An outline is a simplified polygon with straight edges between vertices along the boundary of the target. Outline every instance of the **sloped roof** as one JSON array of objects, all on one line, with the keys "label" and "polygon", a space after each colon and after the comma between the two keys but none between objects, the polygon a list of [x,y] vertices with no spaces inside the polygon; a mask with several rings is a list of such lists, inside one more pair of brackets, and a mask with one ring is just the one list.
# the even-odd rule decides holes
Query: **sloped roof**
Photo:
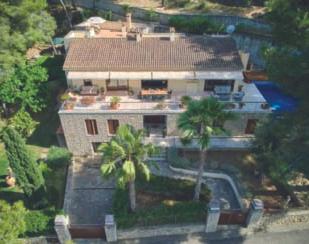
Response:
[{"label": "sloped roof", "polygon": [[96,38],[74,39],[71,41],[64,65],[64,70],[77,71],[233,71],[242,70],[242,65],[240,57],[233,38],[227,37],[193,36],[194,37],[181,37],[177,38],[172,42],[168,39],[143,37],[140,42],[123,38]]}]

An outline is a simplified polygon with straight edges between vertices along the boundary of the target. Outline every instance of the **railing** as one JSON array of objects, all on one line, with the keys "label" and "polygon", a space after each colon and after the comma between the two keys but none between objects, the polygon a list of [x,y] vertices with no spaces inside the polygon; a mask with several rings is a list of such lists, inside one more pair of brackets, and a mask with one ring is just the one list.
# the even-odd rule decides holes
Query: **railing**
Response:
[{"label": "railing", "polygon": [[[251,146],[253,136],[215,136],[210,138],[210,144],[209,148],[214,149],[221,149],[225,148],[227,149],[231,148],[236,149],[245,149]],[[199,148],[200,146],[197,139],[193,139],[191,143],[188,145],[184,146],[179,136],[167,136],[165,137],[147,137],[143,140],[147,143],[152,143],[161,147],[175,147],[180,148],[182,147]]]},{"label": "railing", "polygon": [[[80,111],[95,110],[100,110],[112,112],[121,111],[152,111],[156,112],[160,111],[164,112],[181,112],[185,110],[185,109],[180,102],[150,101],[143,101],[145,100],[137,101],[131,101],[119,102],[116,106],[112,107],[110,102],[96,100],[91,103],[84,104],[80,101],[67,101],[64,103],[70,103],[73,105],[68,109],[65,106],[61,107],[65,110],[80,110]],[[253,102],[243,101],[239,102],[229,101],[218,101],[225,104],[225,109],[229,111],[242,112],[271,112],[271,107],[265,102]]]}]

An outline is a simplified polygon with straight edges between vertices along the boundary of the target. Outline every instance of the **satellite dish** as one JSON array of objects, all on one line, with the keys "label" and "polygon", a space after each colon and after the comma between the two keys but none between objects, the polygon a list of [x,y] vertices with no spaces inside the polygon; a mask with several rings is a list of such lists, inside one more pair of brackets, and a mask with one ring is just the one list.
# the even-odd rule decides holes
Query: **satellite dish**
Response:
[{"label": "satellite dish", "polygon": [[226,29],[226,31],[228,34],[232,34],[235,30],[236,29],[234,25],[228,25]]}]

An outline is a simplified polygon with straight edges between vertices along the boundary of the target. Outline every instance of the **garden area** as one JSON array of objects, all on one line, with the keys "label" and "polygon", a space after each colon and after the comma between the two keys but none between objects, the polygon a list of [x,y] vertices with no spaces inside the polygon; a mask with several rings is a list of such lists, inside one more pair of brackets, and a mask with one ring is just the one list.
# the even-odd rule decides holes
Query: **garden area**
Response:
[{"label": "garden area", "polygon": [[128,4],[131,6],[133,6],[151,9],[158,9],[158,10],[170,13],[181,12],[199,13],[222,14],[226,14],[242,16],[249,17],[255,17],[261,15],[265,12],[264,0],[255,0],[251,1],[245,0],[235,0],[231,1],[227,0],[200,0],[196,1],[186,0],[136,0],[115,0],[113,1],[122,4]]},{"label": "garden area", "polygon": [[151,175],[149,182],[141,178],[136,179],[137,204],[137,208],[135,212],[129,212],[129,205],[128,193],[126,189],[117,188],[114,194],[113,203],[113,211],[119,228],[126,228],[140,226],[148,226],[166,224],[197,223],[199,222],[203,223],[206,218],[206,208],[211,196],[209,189],[203,184],[200,198],[201,196],[201,201],[197,202],[192,201],[194,190],[195,182],[191,181],[174,179],[158,176]]},{"label": "garden area", "polygon": [[[38,65],[47,71],[47,78],[40,91],[40,97],[44,97],[44,105],[41,111],[30,111],[20,118],[12,120],[18,112],[13,112],[14,108],[10,108],[10,114],[8,118],[2,117],[1,122],[0,131],[7,125],[13,126],[19,134],[18,138],[24,146],[23,149],[43,177],[43,189],[29,197],[24,192],[18,183],[10,187],[7,185],[6,178],[9,174],[8,168],[9,162],[2,139],[0,145],[0,199],[12,204],[22,202],[25,209],[23,216],[25,227],[21,236],[35,236],[54,233],[53,224],[55,215],[62,211],[62,207],[66,181],[67,168],[71,158],[71,154],[65,149],[55,147],[57,143],[55,131],[59,125],[59,120],[57,112],[59,103],[57,94],[61,94],[65,89],[66,85],[64,74],[62,70],[63,56],[57,56],[43,55],[34,61],[34,65]],[[12,175],[15,176],[15,171]]]},{"label": "garden area", "polygon": [[[286,201],[285,192],[277,189],[269,177],[267,177],[258,170],[257,162],[252,152],[243,150],[241,151],[216,151],[208,150],[205,169],[209,171],[226,173],[232,177],[237,185],[240,192],[244,199],[246,199],[246,203],[249,203],[251,199],[256,198],[263,200],[266,209],[269,209],[270,211],[283,209]],[[171,148],[168,152],[169,163],[174,167],[188,169],[198,169],[199,155],[195,150],[178,150]],[[295,194],[298,196],[305,206],[309,206],[308,195],[308,180],[301,174],[295,175],[294,179],[289,182],[290,186],[295,190]]]}]

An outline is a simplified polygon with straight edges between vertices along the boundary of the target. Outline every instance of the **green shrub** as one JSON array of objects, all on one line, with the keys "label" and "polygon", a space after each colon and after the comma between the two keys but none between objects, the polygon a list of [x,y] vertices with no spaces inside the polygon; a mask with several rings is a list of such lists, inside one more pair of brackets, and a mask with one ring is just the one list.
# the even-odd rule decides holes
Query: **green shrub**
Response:
[{"label": "green shrub", "polygon": [[[175,167],[182,168],[187,169],[185,168],[190,168],[191,163],[188,159],[184,157],[180,157],[177,152],[177,148],[169,148],[168,151],[168,161],[171,165]],[[184,138],[183,140],[185,140]]]},{"label": "green shrub", "polygon": [[248,24],[240,23],[236,25],[236,31],[237,33],[254,34],[258,35],[267,36],[271,35],[271,30],[266,28],[261,27],[257,27],[251,24]]},{"label": "green shrub", "polygon": [[116,189],[114,197],[113,206],[113,211],[117,220],[117,224],[119,228],[128,228],[134,226],[160,225],[165,224],[172,224],[189,223],[200,222],[204,221],[206,217],[205,202],[179,201],[164,201],[155,206],[151,206],[146,208],[139,209],[134,213],[128,213],[128,194],[126,190]]},{"label": "green shrub", "polygon": [[190,3],[190,0],[166,0],[165,2],[165,6],[169,8],[182,8],[186,6],[186,5]]},{"label": "green shrub", "polygon": [[47,163],[49,166],[53,168],[58,167],[65,167],[71,163],[71,159],[72,155],[67,149],[53,146],[49,149],[47,157]]},{"label": "green shrub", "polygon": [[25,216],[26,230],[26,236],[34,236],[46,234],[54,232],[53,231],[53,227],[54,223],[53,222],[55,217],[57,213],[54,209],[47,209],[43,210],[31,210],[27,212]]},{"label": "green shrub", "polygon": [[31,117],[29,113],[23,109],[20,109],[13,117],[9,119],[9,125],[10,125],[24,138],[28,138],[32,133],[35,129],[38,124],[38,122],[34,121]]},{"label": "green shrub", "polygon": [[193,18],[188,18],[180,16],[171,16],[169,20],[169,25],[175,27],[177,31],[180,31],[194,34],[213,33],[224,33],[225,31],[225,27],[223,24],[221,25],[211,21],[205,17],[201,16],[191,17]]}]

